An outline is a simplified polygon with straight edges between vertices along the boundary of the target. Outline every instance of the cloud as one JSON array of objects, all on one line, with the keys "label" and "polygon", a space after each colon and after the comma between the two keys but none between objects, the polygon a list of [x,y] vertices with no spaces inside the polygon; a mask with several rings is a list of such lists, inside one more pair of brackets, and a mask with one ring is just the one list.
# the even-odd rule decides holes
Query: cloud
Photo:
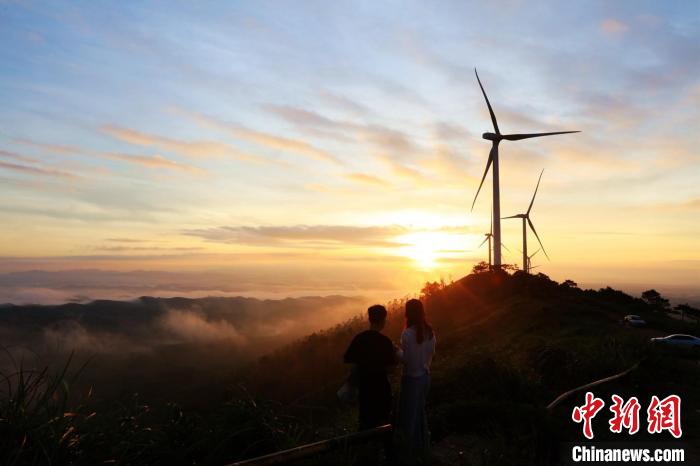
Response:
[{"label": "cloud", "polygon": [[35,147],[55,153],[59,153],[69,155],[81,154],[83,150],[77,147],[68,145],[51,144],[43,143],[23,138],[18,138],[13,141],[18,142],[18,143]]},{"label": "cloud", "polygon": [[344,125],[332,119],[315,112],[292,106],[268,104],[262,107],[272,113],[297,126],[310,126],[331,129],[343,129]]},{"label": "cloud", "polygon": [[154,147],[181,155],[194,158],[229,157],[246,162],[259,163],[267,163],[269,162],[257,156],[247,154],[234,147],[227,144],[215,141],[184,141],[143,133],[133,130],[110,125],[106,125],[101,128],[102,132],[118,140],[134,145],[146,147]]},{"label": "cloud", "polygon": [[160,155],[148,156],[118,153],[104,152],[100,154],[107,158],[110,158],[157,169],[163,168],[201,174],[207,173],[206,170],[193,166],[179,163],[175,161],[166,158]]},{"label": "cloud", "polygon": [[312,159],[333,162],[339,164],[339,160],[326,152],[316,148],[307,142],[294,139],[286,138],[248,129],[240,127],[232,130],[233,134],[239,137],[259,144],[278,149],[291,151],[310,156]]},{"label": "cloud", "polygon": [[214,342],[225,341],[233,343],[237,345],[244,345],[246,342],[246,338],[240,334],[232,324],[224,320],[208,320],[205,315],[194,311],[173,310],[169,310],[162,319],[160,323],[162,327],[182,341],[193,342]]},{"label": "cloud", "polygon": [[333,119],[312,111],[290,106],[268,105],[263,106],[266,110],[303,130],[322,131],[329,137],[339,136],[341,140],[346,141],[359,138],[394,156],[400,155],[404,156],[417,152],[418,148],[410,136],[402,131],[378,124],[357,123],[350,121]]},{"label": "cloud", "polygon": [[27,163],[38,164],[42,162],[37,159],[19,154],[3,150],[0,150],[0,157],[10,158],[16,160],[22,161]]},{"label": "cloud", "polygon": [[683,203],[681,204],[685,207],[691,209],[700,209],[700,198],[696,198],[690,200]]},{"label": "cloud", "polygon": [[114,237],[116,238],[108,238],[105,240],[110,242],[125,243],[139,243],[148,242],[149,240],[142,239],[128,238],[120,238]]},{"label": "cloud", "polygon": [[629,30],[629,27],[624,23],[618,20],[612,18],[608,18],[600,22],[599,28],[605,35],[614,37],[623,35],[625,33]]},{"label": "cloud", "polygon": [[326,91],[320,91],[319,94],[322,100],[334,107],[356,116],[366,117],[372,113],[370,109],[366,106],[348,98],[342,95]]},{"label": "cloud", "polygon": [[199,247],[171,247],[149,246],[97,246],[93,248],[98,251],[121,252],[127,251],[132,252],[139,251],[144,252],[190,252],[203,250],[205,248]]},{"label": "cloud", "polygon": [[[50,152],[68,155],[82,155],[105,158],[109,158],[152,168],[163,169],[171,169],[201,174],[206,173],[206,170],[194,166],[183,164],[177,162],[166,158],[161,155],[148,156],[144,155],[94,151],[74,146],[50,144],[42,143],[26,139],[17,139],[16,141],[23,144],[32,146]],[[140,140],[137,136],[136,140]]]},{"label": "cloud", "polygon": [[3,169],[10,170],[27,174],[66,178],[79,178],[79,176],[72,173],[67,172],[50,168],[31,166],[23,165],[0,161],[0,168]]},{"label": "cloud", "polygon": [[405,165],[398,162],[394,159],[390,157],[386,156],[378,156],[378,159],[385,165],[390,168],[395,175],[408,180],[416,182],[425,181],[425,175],[418,170]]},{"label": "cloud", "polygon": [[357,245],[390,246],[396,245],[391,238],[407,233],[408,229],[398,226],[365,226],[323,225],[297,225],[295,226],[260,226],[256,227],[246,226],[223,226],[204,229],[184,230],[183,234],[199,237],[210,241],[228,243],[256,245],[301,245],[305,243],[321,243],[341,245]]},{"label": "cloud", "polygon": [[383,149],[395,153],[404,154],[414,152],[416,149],[413,143],[407,135],[400,131],[392,129],[379,125],[351,125],[363,139]]},{"label": "cloud", "polygon": [[363,184],[377,186],[386,186],[389,184],[380,178],[373,175],[366,174],[360,173],[350,173],[343,176],[351,181]]},{"label": "cloud", "polygon": [[435,138],[441,141],[459,141],[466,140],[473,137],[472,133],[468,130],[460,125],[444,121],[440,121],[434,124],[434,130]]},{"label": "cloud", "polygon": [[183,114],[203,125],[224,131],[237,138],[249,141],[264,146],[276,149],[295,152],[309,157],[315,160],[328,161],[340,164],[339,160],[324,150],[320,149],[305,141],[275,135],[251,129],[238,125],[222,121],[215,118],[197,113],[184,111],[177,109],[173,109],[178,113]]},{"label": "cloud", "polygon": [[43,339],[54,349],[70,351],[77,350],[86,350],[92,353],[137,353],[149,351],[148,342],[144,341],[139,342],[126,335],[104,331],[89,330],[76,320],[66,320],[43,329]]}]

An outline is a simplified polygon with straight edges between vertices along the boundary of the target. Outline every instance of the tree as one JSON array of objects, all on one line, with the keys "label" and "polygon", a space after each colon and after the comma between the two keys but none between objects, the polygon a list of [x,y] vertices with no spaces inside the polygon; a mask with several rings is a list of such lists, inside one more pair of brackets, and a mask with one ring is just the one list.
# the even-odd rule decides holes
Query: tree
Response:
[{"label": "tree", "polygon": [[472,273],[474,274],[478,274],[482,273],[487,272],[491,269],[488,263],[484,261],[480,261],[480,262],[474,265],[472,269]]},{"label": "tree", "polygon": [[519,270],[518,266],[515,264],[502,264],[501,267],[502,270],[508,272],[515,272]]},{"label": "tree", "polygon": [[426,282],[421,291],[421,296],[427,299],[438,294],[440,291],[444,290],[447,286],[443,278],[441,278],[440,282],[434,281],[436,282]]},{"label": "tree", "polygon": [[684,320],[686,315],[687,315],[695,319],[697,324],[700,319],[700,309],[695,308],[686,303],[687,304],[681,304],[677,305],[674,309],[680,312],[682,320]]},{"label": "tree", "polygon": [[572,280],[568,279],[567,279],[560,285],[567,288],[578,288],[578,287],[577,283]]},{"label": "tree", "polygon": [[670,308],[670,304],[668,299],[662,297],[660,293],[653,289],[651,289],[643,292],[641,296],[644,301],[651,307],[655,310],[660,311],[668,311]]}]

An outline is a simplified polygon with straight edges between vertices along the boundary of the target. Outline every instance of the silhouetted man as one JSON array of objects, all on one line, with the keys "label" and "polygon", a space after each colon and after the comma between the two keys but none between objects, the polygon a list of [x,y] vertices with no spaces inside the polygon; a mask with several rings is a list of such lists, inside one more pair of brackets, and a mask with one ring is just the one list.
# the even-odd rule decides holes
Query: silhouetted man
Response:
[{"label": "silhouetted man", "polygon": [[368,429],[389,423],[392,401],[391,387],[387,375],[388,369],[397,363],[394,346],[389,338],[381,333],[386,321],[387,312],[383,305],[373,305],[368,310],[370,329],[362,332],[354,337],[344,356],[345,363],[355,364],[354,378],[358,389],[359,415],[360,430]]}]

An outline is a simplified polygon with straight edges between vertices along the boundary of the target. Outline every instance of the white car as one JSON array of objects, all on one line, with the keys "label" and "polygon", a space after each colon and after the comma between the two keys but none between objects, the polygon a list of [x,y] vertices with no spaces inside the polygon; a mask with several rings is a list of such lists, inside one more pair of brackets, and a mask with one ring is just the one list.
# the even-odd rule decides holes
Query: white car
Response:
[{"label": "white car", "polygon": [[636,315],[626,315],[623,320],[627,324],[633,326],[642,326],[646,325],[646,323],[640,316]]},{"label": "white car", "polygon": [[700,338],[690,335],[680,334],[668,335],[670,336],[653,338],[650,341],[654,344],[661,344],[667,346],[671,346],[681,348],[689,348],[687,349],[700,348]]}]

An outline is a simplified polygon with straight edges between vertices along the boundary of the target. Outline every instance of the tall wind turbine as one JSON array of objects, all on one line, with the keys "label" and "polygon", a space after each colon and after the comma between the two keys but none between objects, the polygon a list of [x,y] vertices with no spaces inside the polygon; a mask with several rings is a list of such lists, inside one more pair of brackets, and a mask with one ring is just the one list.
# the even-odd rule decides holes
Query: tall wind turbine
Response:
[{"label": "tall wind turbine", "polygon": [[[522,231],[523,247],[522,251],[523,255],[523,270],[529,274],[530,262],[530,257],[527,253],[527,226],[529,225],[536,237],[545,256],[549,259],[545,249],[537,233],[533,223],[530,218],[530,213],[532,209],[544,169],[542,170],[538,179],[537,185],[526,213],[514,215],[509,217],[504,217],[504,219],[518,218],[522,219]],[[533,256],[537,253],[536,251]]]},{"label": "tall wind turbine", "polygon": [[482,135],[483,138],[492,142],[492,147],[490,151],[485,171],[473,202],[472,206],[472,210],[489,169],[493,163],[493,210],[494,226],[493,230],[494,250],[494,265],[496,269],[500,269],[501,265],[501,246],[500,201],[499,166],[498,150],[499,144],[502,140],[514,141],[530,138],[563,134],[576,133],[580,131],[566,131],[556,132],[504,135],[500,132],[495,115],[475,68],[475,74],[488,108],[495,133],[487,132]]}]

